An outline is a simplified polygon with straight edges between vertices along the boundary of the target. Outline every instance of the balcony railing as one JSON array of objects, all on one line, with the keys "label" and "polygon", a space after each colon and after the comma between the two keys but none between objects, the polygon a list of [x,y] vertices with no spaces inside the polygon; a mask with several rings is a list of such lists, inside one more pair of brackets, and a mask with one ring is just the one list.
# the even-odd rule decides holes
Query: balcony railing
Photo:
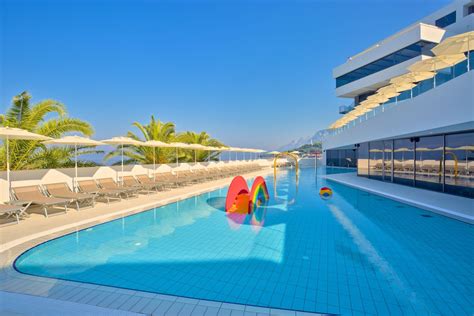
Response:
[{"label": "balcony railing", "polygon": [[440,70],[437,73],[434,77],[426,80],[420,81],[413,89],[402,92],[399,96],[390,99],[386,102],[375,108],[371,111],[360,117],[350,122],[342,127],[330,130],[330,135],[336,135],[351,129],[352,127],[357,126],[384,112],[388,108],[399,105],[399,103],[412,99],[453,79],[474,69],[474,51],[471,51],[469,55],[469,60],[467,59],[451,67]]}]

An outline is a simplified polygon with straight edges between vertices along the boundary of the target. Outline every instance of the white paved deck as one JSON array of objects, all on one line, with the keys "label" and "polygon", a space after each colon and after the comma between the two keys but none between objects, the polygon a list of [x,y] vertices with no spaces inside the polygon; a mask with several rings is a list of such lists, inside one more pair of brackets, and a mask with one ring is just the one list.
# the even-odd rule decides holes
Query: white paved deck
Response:
[{"label": "white paved deck", "polygon": [[474,200],[458,196],[432,191],[391,183],[356,176],[356,173],[342,173],[338,174],[326,175],[325,178],[331,181],[333,181],[359,189],[391,199],[440,214],[449,217],[469,223],[474,225]]}]

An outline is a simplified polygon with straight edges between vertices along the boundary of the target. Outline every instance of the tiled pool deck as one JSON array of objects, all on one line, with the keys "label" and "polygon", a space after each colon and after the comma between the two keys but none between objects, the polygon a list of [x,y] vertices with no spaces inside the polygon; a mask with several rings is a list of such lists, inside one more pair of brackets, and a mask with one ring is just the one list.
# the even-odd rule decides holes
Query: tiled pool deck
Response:
[{"label": "tiled pool deck", "polygon": [[[48,315],[196,315],[318,315],[308,313],[194,299],[129,290],[111,287],[82,283],[25,275],[18,272],[12,266],[13,260],[24,251],[50,239],[108,221],[196,195],[211,191],[228,184],[230,178],[176,189],[135,199],[125,200],[119,203],[99,204],[94,209],[85,209],[79,212],[71,210],[68,214],[46,218],[36,214],[17,225],[0,227],[1,246],[0,251],[0,314],[10,315],[25,314]],[[250,177],[271,172],[271,169],[245,175]]]},{"label": "tiled pool deck", "polygon": [[346,173],[334,174],[323,176],[328,180],[333,181],[375,194],[423,209],[427,210],[449,217],[472,224],[474,224],[474,200],[472,199],[416,188],[359,177],[355,173]]}]

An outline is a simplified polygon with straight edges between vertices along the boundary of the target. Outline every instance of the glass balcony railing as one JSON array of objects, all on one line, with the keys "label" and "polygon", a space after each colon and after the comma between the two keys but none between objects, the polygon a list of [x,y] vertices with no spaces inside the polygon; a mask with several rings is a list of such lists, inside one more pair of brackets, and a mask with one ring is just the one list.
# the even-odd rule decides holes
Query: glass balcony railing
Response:
[{"label": "glass balcony railing", "polygon": [[410,90],[405,91],[396,97],[390,99],[386,102],[375,108],[371,111],[348,123],[342,127],[330,130],[331,135],[336,135],[350,129],[355,126],[359,125],[368,120],[384,112],[387,108],[396,106],[400,103],[414,98],[430,90],[440,86],[447,82],[468,72],[474,70],[474,51],[471,51],[467,59],[451,67],[439,70],[435,77],[418,82],[415,87]]}]

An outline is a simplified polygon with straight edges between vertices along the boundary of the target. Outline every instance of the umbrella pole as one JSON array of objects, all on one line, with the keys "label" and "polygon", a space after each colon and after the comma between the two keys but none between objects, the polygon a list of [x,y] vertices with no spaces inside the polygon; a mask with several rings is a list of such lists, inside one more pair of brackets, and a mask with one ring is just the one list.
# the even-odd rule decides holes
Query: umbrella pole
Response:
[{"label": "umbrella pole", "polygon": [[156,171],[156,166],[155,151],[155,147],[151,147],[153,148],[153,180],[155,183],[156,179],[155,175]]},{"label": "umbrella pole", "polygon": [[74,144],[75,148],[75,177],[73,183],[73,189],[76,193],[77,191],[77,184],[78,170],[78,166],[77,161],[78,163],[77,150],[77,143]]},{"label": "umbrella pole", "polygon": [[10,173],[9,154],[9,140],[8,135],[5,140],[6,146],[6,159],[7,175],[7,179],[8,191],[7,195],[8,197],[8,201],[10,201],[11,182],[10,179]]},{"label": "umbrella pole", "polygon": [[178,149],[176,146],[176,162],[177,168],[179,165],[178,150]]},{"label": "umbrella pole", "polygon": [[194,162],[196,166],[197,160],[197,150],[194,150],[194,159],[195,157]]},{"label": "umbrella pole", "polygon": [[[121,147],[121,175],[123,178],[124,166],[124,147],[122,142]],[[120,183],[122,184],[121,180]]]}]

